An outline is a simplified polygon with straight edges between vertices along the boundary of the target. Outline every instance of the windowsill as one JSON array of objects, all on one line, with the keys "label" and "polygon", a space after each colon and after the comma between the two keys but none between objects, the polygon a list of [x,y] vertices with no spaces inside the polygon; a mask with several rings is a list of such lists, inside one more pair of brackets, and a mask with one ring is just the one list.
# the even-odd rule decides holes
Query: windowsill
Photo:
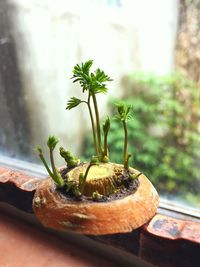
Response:
[{"label": "windowsill", "polygon": [[[133,260],[132,256],[135,255],[141,259],[149,263],[156,264],[156,266],[196,266],[196,264],[200,259],[200,228],[199,211],[192,209],[185,209],[174,204],[170,206],[170,202],[160,200],[162,201],[157,215],[146,225],[130,233],[90,237],[90,239],[96,240],[98,244],[105,244],[118,249],[122,252],[128,252],[128,258]],[[45,176],[44,173],[37,165],[11,159],[4,157],[0,157],[0,166],[5,166],[7,169],[0,168],[0,201],[9,204],[27,212],[27,211],[31,213],[31,203],[35,187],[40,179]],[[10,171],[9,168],[20,170],[23,172]],[[4,210],[9,212],[10,208],[9,208],[4,205]],[[29,216],[20,216],[25,220]],[[18,202],[14,201],[16,196],[18,198]],[[16,208],[15,215],[21,211],[17,212]],[[30,216],[34,219],[34,214]],[[57,231],[56,235],[61,235]],[[0,207],[2,210],[2,204]],[[111,252],[107,253],[111,255]]]},{"label": "windowsill", "polygon": [[32,267],[39,266],[50,266],[54,267],[57,266],[62,267],[66,266],[73,267],[77,267],[82,266],[86,267],[95,266],[105,266],[112,267],[117,266],[108,259],[99,258],[97,255],[89,253],[89,251],[81,249],[81,247],[61,239],[58,236],[50,235],[48,233],[30,225],[10,215],[1,212],[0,225],[1,232],[0,235],[0,247],[4,249],[0,253],[0,266],[13,266],[11,267],[26,266]]}]

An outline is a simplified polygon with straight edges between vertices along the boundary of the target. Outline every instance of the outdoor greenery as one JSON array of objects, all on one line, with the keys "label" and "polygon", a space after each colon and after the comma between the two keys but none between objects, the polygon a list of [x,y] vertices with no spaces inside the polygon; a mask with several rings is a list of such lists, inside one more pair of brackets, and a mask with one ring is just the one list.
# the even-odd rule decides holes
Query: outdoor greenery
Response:
[{"label": "outdoor greenery", "polygon": [[[133,107],[133,119],[128,123],[129,135],[129,144],[128,151],[132,156],[130,159],[130,165],[145,173],[156,186],[160,193],[178,197],[198,206],[200,205],[200,177],[199,173],[200,161],[200,88],[193,82],[185,79],[180,75],[176,73],[163,77],[159,77],[155,75],[147,75],[140,73],[128,76],[128,85],[125,92],[127,92],[123,99],[124,103]],[[111,152],[110,160],[114,162],[123,162],[122,154],[124,143],[122,137],[124,134],[124,129],[120,125],[120,121],[113,118],[111,121],[110,131],[108,139],[108,146]],[[91,143],[89,138],[86,138],[83,150],[83,157],[86,158],[91,154]],[[113,106],[114,98],[109,103],[110,113],[114,115],[114,110]]]}]

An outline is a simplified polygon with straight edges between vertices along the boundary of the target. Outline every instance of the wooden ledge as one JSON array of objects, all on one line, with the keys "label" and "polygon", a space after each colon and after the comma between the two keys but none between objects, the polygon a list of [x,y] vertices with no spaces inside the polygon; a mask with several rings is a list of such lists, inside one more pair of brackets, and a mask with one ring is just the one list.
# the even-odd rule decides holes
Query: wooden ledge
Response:
[{"label": "wooden ledge", "polygon": [[[151,221],[142,227],[130,233],[124,234],[118,234],[99,236],[91,236],[89,237],[98,241],[120,249],[138,256],[143,259],[157,266],[161,266],[165,267],[170,266],[180,266],[184,267],[197,266],[200,261],[200,222],[195,222],[188,220],[181,220],[157,213]],[[32,200],[35,190],[40,182],[40,178],[25,174],[25,173],[8,169],[9,168],[0,167],[0,201],[10,204],[15,207],[26,212],[32,213]]]},{"label": "wooden ledge", "polygon": [[12,170],[7,168],[1,167],[0,168],[0,183],[3,184],[11,184],[23,191],[34,191],[41,180],[42,179],[36,178],[38,177],[33,177],[24,173],[17,171]]},{"label": "wooden ledge", "polygon": [[41,180],[41,179],[26,174],[21,172],[2,167],[0,167],[0,200],[1,202],[5,202],[14,206],[19,209],[27,212],[32,213],[32,202],[33,196],[37,187]]}]

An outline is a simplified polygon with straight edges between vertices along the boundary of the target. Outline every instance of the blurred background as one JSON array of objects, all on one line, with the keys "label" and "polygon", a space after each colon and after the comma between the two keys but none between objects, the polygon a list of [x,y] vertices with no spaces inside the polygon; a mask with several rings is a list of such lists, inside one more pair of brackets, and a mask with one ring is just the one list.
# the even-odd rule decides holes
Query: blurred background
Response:
[{"label": "blurred background", "polygon": [[[83,159],[89,158],[93,154],[90,133],[90,124],[87,110],[83,105],[71,111],[65,111],[67,100],[73,96],[82,97],[82,90],[70,80],[74,65],[90,59],[94,59],[94,68],[100,67],[114,80],[109,86],[108,95],[98,96],[100,114],[103,121],[107,113],[111,116],[115,113],[112,102],[119,98],[133,105],[134,118],[129,124],[129,150],[132,155],[132,165],[146,174],[162,196],[196,207],[200,207],[200,71],[200,0],[170,0],[166,1],[154,0],[34,0],[0,0],[0,154],[40,164],[37,156],[32,149],[38,144],[46,148],[46,141],[49,135],[55,135],[60,139],[60,143]],[[122,162],[123,138],[123,131],[118,123],[113,119],[109,139],[111,161]],[[63,163],[57,155],[57,165]]]}]

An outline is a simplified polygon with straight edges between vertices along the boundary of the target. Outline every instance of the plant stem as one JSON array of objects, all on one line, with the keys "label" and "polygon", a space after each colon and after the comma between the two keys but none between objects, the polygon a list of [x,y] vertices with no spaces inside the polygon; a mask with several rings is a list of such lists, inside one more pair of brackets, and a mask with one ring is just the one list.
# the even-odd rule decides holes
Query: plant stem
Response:
[{"label": "plant stem", "polygon": [[91,97],[90,93],[89,93],[87,105],[88,105],[89,112],[92,126],[93,137],[93,141],[95,149],[96,156],[99,156],[98,145],[97,147],[96,132],[95,125],[93,116],[91,107],[90,102],[90,97]]},{"label": "plant stem", "polygon": [[54,178],[53,174],[48,166],[48,165],[44,157],[40,152],[39,155],[39,156],[45,167],[47,171],[52,178]]},{"label": "plant stem", "polygon": [[101,155],[102,157],[103,153],[101,143],[101,134],[100,123],[99,114],[97,102],[95,94],[92,94],[92,95],[94,106],[96,118],[97,133],[98,143],[98,148]]},{"label": "plant stem", "polygon": [[128,167],[128,159],[127,150],[128,138],[128,134],[126,122],[125,120],[122,120],[124,131],[124,167],[127,171]]},{"label": "plant stem", "polygon": [[104,156],[105,156],[109,157],[108,153],[109,155],[108,150],[108,140],[107,142],[108,136],[108,131],[107,131],[104,136]]},{"label": "plant stem", "polygon": [[85,173],[84,177],[80,186],[80,192],[82,193],[84,189],[87,176],[88,176],[89,171],[92,166],[97,165],[93,163],[90,163],[87,168]]},{"label": "plant stem", "polygon": [[57,170],[55,166],[53,155],[53,150],[54,149],[50,148],[50,159],[53,172],[54,180],[59,186],[63,186],[64,184],[64,182],[61,176]]}]

